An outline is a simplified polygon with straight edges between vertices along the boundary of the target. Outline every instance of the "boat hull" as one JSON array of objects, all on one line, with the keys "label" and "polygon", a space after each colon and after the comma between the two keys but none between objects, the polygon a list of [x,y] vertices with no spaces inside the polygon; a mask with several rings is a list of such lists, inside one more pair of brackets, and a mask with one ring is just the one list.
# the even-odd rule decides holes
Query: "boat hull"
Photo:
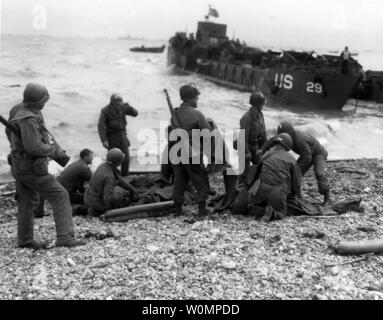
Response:
[{"label": "boat hull", "polygon": [[360,81],[360,76],[353,75],[329,74],[309,71],[300,71],[293,68],[263,68],[231,64],[214,61],[205,61],[203,66],[198,67],[194,70],[188,70],[181,67],[186,73],[198,74],[205,79],[215,83],[219,85],[247,92],[262,91],[268,99],[269,103],[283,105],[283,106],[310,109],[342,109],[350,97],[352,97]]}]

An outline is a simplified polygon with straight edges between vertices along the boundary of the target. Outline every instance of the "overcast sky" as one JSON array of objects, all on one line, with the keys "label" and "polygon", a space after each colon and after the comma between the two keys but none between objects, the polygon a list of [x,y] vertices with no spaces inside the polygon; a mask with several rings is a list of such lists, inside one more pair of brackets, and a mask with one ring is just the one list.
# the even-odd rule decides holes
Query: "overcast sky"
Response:
[{"label": "overcast sky", "polygon": [[[197,22],[205,16],[209,3],[219,11],[220,17],[217,22],[227,23],[230,38],[234,35],[253,45],[270,45],[283,47],[296,46],[319,48],[338,49],[348,45],[355,50],[383,50],[383,0],[377,0],[257,0],[2,0],[1,22],[2,33],[21,34],[46,34],[62,36],[90,36],[115,37],[128,35],[156,39],[168,39],[175,31],[182,30],[195,31]],[[34,25],[43,25],[39,19],[45,6],[47,13],[47,29],[37,31]]]}]

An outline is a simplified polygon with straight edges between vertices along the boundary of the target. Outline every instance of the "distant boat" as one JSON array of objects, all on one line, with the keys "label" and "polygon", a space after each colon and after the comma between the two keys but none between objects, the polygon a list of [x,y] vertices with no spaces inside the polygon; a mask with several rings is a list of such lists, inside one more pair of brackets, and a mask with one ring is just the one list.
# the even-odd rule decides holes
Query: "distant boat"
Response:
[{"label": "distant boat", "polygon": [[146,47],[144,46],[131,48],[130,51],[133,52],[138,52],[155,53],[163,53],[165,49],[165,45],[161,46],[163,47]]},{"label": "distant boat", "polygon": [[227,35],[227,25],[212,22],[205,18],[205,21],[199,21],[196,36],[192,34],[188,37],[186,33],[178,32],[169,40],[168,55],[168,65],[175,65],[177,69],[187,74],[196,74],[203,78],[219,85],[247,92],[262,91],[268,99],[270,104],[299,107],[310,109],[342,109],[349,98],[356,98],[373,99],[378,102],[383,96],[383,85],[379,86],[381,80],[383,84],[383,74],[370,72],[367,78],[368,83],[364,84],[364,75],[362,66],[351,56],[347,74],[342,74],[340,53],[334,54],[317,54],[313,51],[291,51],[264,50],[254,47],[249,47],[238,39],[231,41]]}]

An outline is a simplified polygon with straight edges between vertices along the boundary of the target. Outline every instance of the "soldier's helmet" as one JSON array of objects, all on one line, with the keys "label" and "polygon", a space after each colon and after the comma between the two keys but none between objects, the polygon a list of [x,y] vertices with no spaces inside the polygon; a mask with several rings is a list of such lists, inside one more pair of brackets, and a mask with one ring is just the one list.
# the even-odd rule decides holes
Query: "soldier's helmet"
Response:
[{"label": "soldier's helmet", "polygon": [[116,148],[115,149],[111,149],[107,154],[107,162],[117,167],[118,166],[122,163],[125,158],[125,155],[120,149]]},{"label": "soldier's helmet", "polygon": [[266,99],[264,95],[260,92],[256,92],[251,94],[249,104],[255,107],[262,107],[266,103]]},{"label": "soldier's helmet", "polygon": [[112,104],[117,103],[121,103],[123,102],[123,98],[118,94],[113,94],[111,97],[110,101]]},{"label": "soldier's helmet", "polygon": [[287,151],[290,151],[293,145],[293,143],[292,139],[290,135],[286,133],[280,133],[275,139],[275,143],[281,144]]},{"label": "soldier's helmet", "polygon": [[286,133],[288,133],[290,135],[294,132],[294,128],[290,121],[282,121],[278,127],[277,130],[277,134]]},{"label": "soldier's helmet", "polygon": [[49,100],[50,96],[48,92],[47,88],[41,85],[33,83],[29,83],[26,87],[23,94],[23,102],[29,107],[40,107],[42,106]]},{"label": "soldier's helmet", "polygon": [[185,101],[194,99],[195,98],[200,95],[200,93],[198,89],[190,85],[185,85],[180,88],[180,96],[181,100]]}]

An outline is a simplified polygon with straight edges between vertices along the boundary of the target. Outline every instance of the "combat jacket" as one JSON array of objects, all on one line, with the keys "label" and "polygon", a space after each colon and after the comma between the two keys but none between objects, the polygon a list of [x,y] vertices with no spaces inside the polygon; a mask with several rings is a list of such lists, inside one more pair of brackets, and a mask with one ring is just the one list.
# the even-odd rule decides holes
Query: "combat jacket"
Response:
[{"label": "combat jacket", "polygon": [[89,182],[92,176],[92,173],[88,165],[84,161],[80,159],[66,167],[57,179],[63,187],[67,190],[69,194],[73,193],[77,191],[84,192],[84,188],[83,186],[85,182]]},{"label": "combat jacket", "polygon": [[[197,141],[192,142],[194,141],[192,133],[193,129],[203,130],[206,129],[210,131],[212,129],[202,112],[196,109],[191,102],[185,102],[180,105],[180,107],[174,110],[177,116],[173,116],[171,119],[172,127],[176,129],[183,128],[188,134],[189,142],[189,146],[196,145]],[[194,152],[202,156],[203,141],[201,141],[199,136],[194,136],[200,140],[200,146],[200,150],[191,150],[189,156],[192,157]],[[206,142],[210,143],[210,136],[206,138]],[[174,145],[171,142],[170,146]]]},{"label": "combat jacket", "polygon": [[264,117],[262,111],[258,111],[252,106],[244,115],[240,120],[240,129],[245,129],[245,155],[251,152],[255,152],[267,141],[266,134]]},{"label": "combat jacket", "polygon": [[18,128],[21,136],[21,140],[15,133],[8,132],[11,145],[11,160],[15,170],[19,174],[33,174],[38,176],[42,176],[48,174],[48,158],[53,158],[57,157],[59,151],[58,148],[50,144],[45,128],[44,120],[41,111],[28,108],[23,105],[17,105],[10,111],[10,122]]},{"label": "combat jacket", "polygon": [[98,125],[98,130],[101,141],[102,142],[108,141],[108,134],[120,132],[126,132],[126,128],[127,124],[126,116],[137,117],[138,111],[127,103],[117,106],[110,104],[102,109],[99,120]]},{"label": "combat jacket", "polygon": [[291,194],[301,196],[301,173],[296,161],[294,157],[288,152],[284,150],[279,149],[275,149],[270,151],[263,156],[260,161],[257,167],[257,172],[255,178],[255,180],[259,178],[261,180],[261,184],[266,184],[270,186],[281,185],[285,186],[288,193],[293,193]]},{"label": "combat jacket", "polygon": [[[297,130],[295,130],[291,137],[293,141],[293,145],[292,149],[295,153],[299,155],[297,162],[300,168],[302,175],[306,173],[312,164],[313,157],[317,155],[324,155],[326,159],[328,154],[324,147],[321,145],[317,139],[310,135]],[[273,146],[275,137],[268,140],[262,148],[264,152],[271,148]]]},{"label": "combat jacket", "polygon": [[85,191],[84,201],[86,206],[100,211],[106,211],[110,209],[117,208],[118,206],[117,200],[114,195],[114,191],[116,186],[120,186],[124,188],[119,182],[118,176],[120,176],[119,171],[107,163],[102,163],[97,169],[90,180],[89,184],[89,188]]}]

